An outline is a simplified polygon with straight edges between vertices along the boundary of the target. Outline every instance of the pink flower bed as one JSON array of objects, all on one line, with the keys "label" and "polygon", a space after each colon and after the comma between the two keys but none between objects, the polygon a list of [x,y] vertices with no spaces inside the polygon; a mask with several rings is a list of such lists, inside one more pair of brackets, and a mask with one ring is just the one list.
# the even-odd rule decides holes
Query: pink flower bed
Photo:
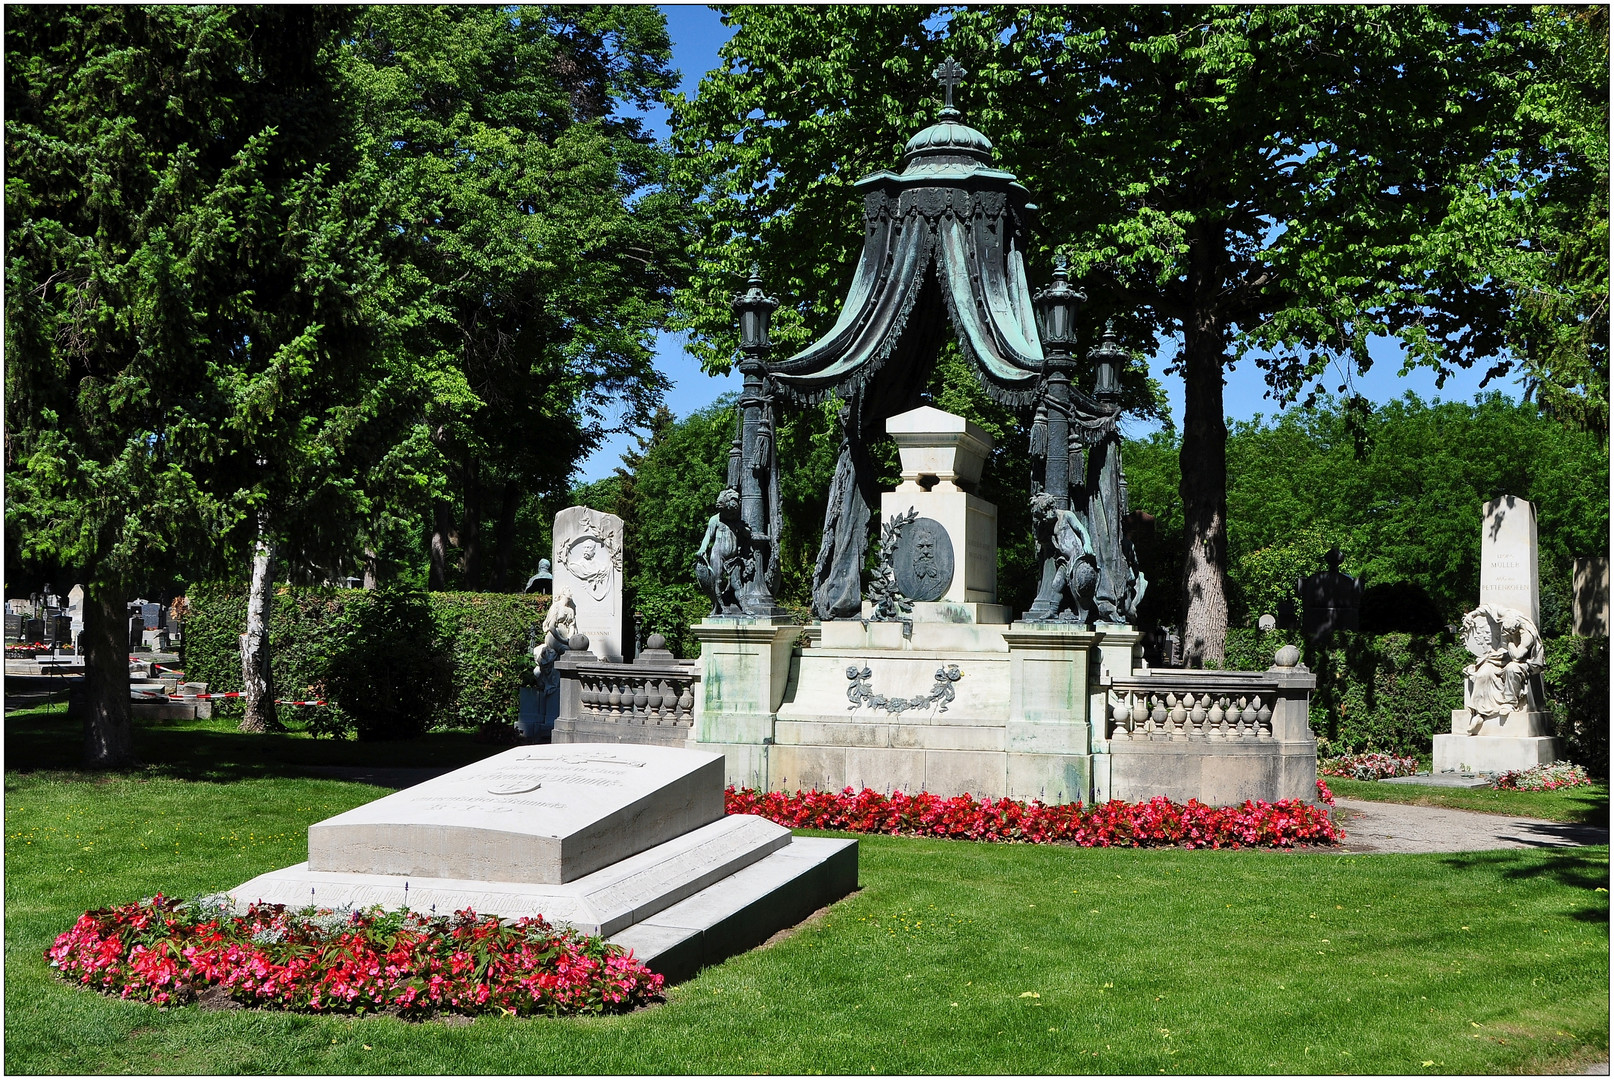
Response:
[{"label": "pink flower bed", "polygon": [[1489,784],[1492,789],[1531,791],[1553,790],[1590,784],[1594,781],[1583,767],[1566,762],[1555,762],[1526,769],[1505,772],[1495,777]]},{"label": "pink flower bed", "polygon": [[625,1011],[658,997],[664,980],[619,947],[530,917],[510,922],[464,910],[447,917],[380,910],[336,911],[308,908],[296,913],[281,905],[253,905],[243,917],[205,901],[182,903],[159,895],[149,900],[85,913],[45,954],[62,977],[102,992],[163,1005],[184,1003],[208,992],[221,992],[241,1004],[313,1012],[391,1010],[405,1016],[425,1016],[441,1011],[464,1013],[565,1014]]},{"label": "pink flower bed", "polygon": [[[754,814],[791,827],[999,842],[1070,843],[1090,847],[1127,846],[1179,846],[1190,848],[1292,847],[1297,844],[1336,844],[1344,835],[1324,808],[1298,800],[1247,802],[1238,807],[1210,807],[1193,800],[1179,805],[1161,796],[1136,805],[1115,801],[1086,808],[1080,803],[1057,805],[1002,799],[979,800],[969,795],[945,797],[927,793],[886,795],[873,790],[766,792],[729,787],[726,792],[727,812]],[[1331,806],[1333,797],[1319,780],[1319,797]]]},{"label": "pink flower bed", "polygon": [[1323,759],[1318,762],[1319,775],[1361,780],[1374,780],[1416,775],[1419,767],[1416,758],[1397,756],[1380,752],[1370,752]]}]

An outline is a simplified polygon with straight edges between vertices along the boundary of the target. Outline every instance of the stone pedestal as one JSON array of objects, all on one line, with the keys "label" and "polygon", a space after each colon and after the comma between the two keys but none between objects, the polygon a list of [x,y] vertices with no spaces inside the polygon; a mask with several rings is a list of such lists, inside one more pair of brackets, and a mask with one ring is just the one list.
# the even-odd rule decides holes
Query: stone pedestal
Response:
[{"label": "stone pedestal", "polygon": [[784,696],[794,644],[802,629],[801,625],[777,618],[708,618],[691,629],[701,646],[701,674],[694,718],[695,743],[703,750],[722,752],[727,760],[726,781],[738,787],[767,787],[768,750],[773,741],[775,715]]},{"label": "stone pedestal", "polygon": [[984,461],[994,443],[989,433],[967,419],[927,406],[888,418],[885,428],[897,444],[903,474],[898,488],[882,495],[880,510],[883,522],[914,509],[920,517],[937,521],[951,543],[952,579],[937,601],[959,604],[995,604],[996,598],[997,506],[969,492],[979,480]]},{"label": "stone pedestal", "polygon": [[[1562,751],[1558,739],[1546,736],[1504,737],[1453,733],[1435,735],[1433,741],[1433,773],[1486,772],[1498,773],[1525,769],[1559,760]],[[1464,710],[1462,714],[1466,721],[1467,714]]]}]

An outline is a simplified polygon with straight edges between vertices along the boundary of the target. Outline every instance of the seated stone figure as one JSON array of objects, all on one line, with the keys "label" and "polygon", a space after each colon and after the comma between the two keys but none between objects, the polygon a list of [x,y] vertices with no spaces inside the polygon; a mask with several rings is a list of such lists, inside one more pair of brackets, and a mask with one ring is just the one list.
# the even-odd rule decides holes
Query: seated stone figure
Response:
[{"label": "seated stone figure", "polygon": [[544,642],[533,649],[536,662],[538,650],[548,645],[557,657],[567,651],[569,641],[577,631],[577,612],[575,603],[568,590],[562,588],[553,597],[543,624]]},{"label": "seated stone figure", "polygon": [[1540,707],[1532,691],[1533,681],[1544,668],[1544,650],[1538,630],[1524,614],[1514,609],[1482,605],[1464,616],[1462,640],[1476,660],[1463,670],[1467,679],[1465,700],[1471,719],[1469,734],[1477,734],[1488,719],[1505,720],[1513,714],[1534,711]]},{"label": "seated stone figure", "polygon": [[1099,575],[1097,559],[1093,553],[1091,535],[1081,515],[1072,510],[1059,508],[1052,496],[1044,492],[1033,496],[1030,504],[1033,520],[1055,553],[1055,588],[1063,598],[1053,621],[1091,622],[1093,612],[1093,598]]}]

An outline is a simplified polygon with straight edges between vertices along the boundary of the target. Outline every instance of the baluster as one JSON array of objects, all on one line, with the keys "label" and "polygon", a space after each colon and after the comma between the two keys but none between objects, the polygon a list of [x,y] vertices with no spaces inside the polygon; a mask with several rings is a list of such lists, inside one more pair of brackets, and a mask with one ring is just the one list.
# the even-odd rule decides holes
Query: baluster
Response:
[{"label": "baluster", "polygon": [[1204,728],[1207,718],[1207,706],[1210,700],[1208,695],[1190,695],[1190,699],[1193,703],[1188,715],[1194,733],[1202,736],[1206,733]]},{"label": "baluster", "polygon": [[1123,737],[1120,733],[1125,732],[1124,737],[1130,739],[1132,735],[1130,725],[1131,711],[1124,697],[1112,690],[1108,695],[1114,699],[1111,708],[1111,737]]},{"label": "baluster", "polygon": [[694,703],[693,690],[693,679],[683,685],[682,692],[678,700],[679,716],[681,720],[687,716],[692,724],[692,712]]},{"label": "baluster", "polygon": [[1258,722],[1261,726],[1264,737],[1272,737],[1271,723],[1272,714],[1272,710],[1269,705],[1261,702],[1258,697],[1257,702],[1260,706],[1257,716]]},{"label": "baluster", "polygon": [[649,696],[647,685],[647,680],[639,680],[636,688],[633,701],[634,712],[642,721],[648,710]]},{"label": "baluster", "polygon": [[1146,695],[1133,692],[1128,695],[1131,704],[1130,717],[1134,731],[1141,725],[1146,733],[1153,733],[1155,727],[1146,704]]},{"label": "baluster", "polygon": [[1151,716],[1155,729],[1162,731],[1169,736],[1171,732],[1168,720],[1168,711],[1159,693],[1153,693],[1149,695],[1152,705]]},{"label": "baluster", "polygon": [[1185,734],[1188,717],[1187,709],[1177,695],[1171,693],[1166,696],[1169,707],[1169,717],[1174,734],[1180,733]]}]

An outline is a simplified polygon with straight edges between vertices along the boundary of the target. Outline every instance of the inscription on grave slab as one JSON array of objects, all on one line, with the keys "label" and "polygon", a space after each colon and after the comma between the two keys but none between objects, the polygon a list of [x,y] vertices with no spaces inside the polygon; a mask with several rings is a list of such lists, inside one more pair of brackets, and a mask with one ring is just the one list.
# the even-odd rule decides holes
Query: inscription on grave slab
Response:
[{"label": "inscription on grave slab", "polygon": [[724,816],[722,755],[637,745],[614,746],[584,753],[567,746],[522,746],[318,823],[309,828],[310,870],[558,884],[571,881]]}]

